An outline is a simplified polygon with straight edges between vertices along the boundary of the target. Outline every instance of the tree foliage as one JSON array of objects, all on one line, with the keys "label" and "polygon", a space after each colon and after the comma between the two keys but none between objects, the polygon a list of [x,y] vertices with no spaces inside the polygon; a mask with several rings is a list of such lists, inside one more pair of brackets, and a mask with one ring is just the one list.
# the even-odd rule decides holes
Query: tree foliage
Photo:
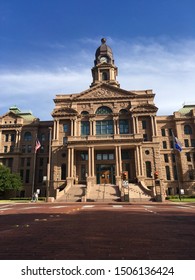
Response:
[{"label": "tree foliage", "polygon": [[15,173],[11,173],[10,170],[10,169],[3,165],[0,165],[0,191],[5,192],[3,191],[10,190],[20,190],[22,187],[22,181],[20,175]]}]

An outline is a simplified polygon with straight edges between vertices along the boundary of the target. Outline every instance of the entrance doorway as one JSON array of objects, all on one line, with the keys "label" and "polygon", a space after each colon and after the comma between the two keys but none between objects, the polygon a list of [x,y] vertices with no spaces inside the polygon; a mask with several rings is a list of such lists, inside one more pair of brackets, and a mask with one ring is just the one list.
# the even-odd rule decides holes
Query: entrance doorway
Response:
[{"label": "entrance doorway", "polygon": [[97,183],[98,184],[115,184],[115,165],[105,165],[99,164],[97,165],[96,166]]}]

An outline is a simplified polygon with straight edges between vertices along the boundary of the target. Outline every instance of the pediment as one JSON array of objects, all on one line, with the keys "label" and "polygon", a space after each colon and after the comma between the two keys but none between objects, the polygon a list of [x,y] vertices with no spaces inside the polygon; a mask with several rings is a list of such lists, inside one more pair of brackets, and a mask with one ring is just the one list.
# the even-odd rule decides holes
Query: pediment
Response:
[{"label": "pediment", "polygon": [[54,109],[53,113],[52,111],[52,116],[56,116],[59,115],[63,116],[70,115],[77,115],[77,111],[72,108],[57,108],[59,109]]},{"label": "pediment", "polygon": [[147,104],[142,104],[135,107],[131,109],[131,112],[134,113],[144,113],[153,112],[157,112],[158,108],[154,105],[146,103]]},{"label": "pediment", "polygon": [[122,98],[126,98],[131,96],[135,96],[135,94],[125,90],[109,85],[104,84],[106,85],[101,85],[95,86],[92,88],[81,93],[74,98],[74,100],[93,99],[110,99],[115,98],[113,99]]}]

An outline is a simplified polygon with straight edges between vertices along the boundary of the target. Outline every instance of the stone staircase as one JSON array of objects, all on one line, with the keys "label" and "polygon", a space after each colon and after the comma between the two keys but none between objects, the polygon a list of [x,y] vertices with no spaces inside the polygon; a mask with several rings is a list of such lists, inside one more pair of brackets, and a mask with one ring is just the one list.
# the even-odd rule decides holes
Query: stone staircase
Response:
[{"label": "stone staircase", "polygon": [[120,196],[120,192],[118,186],[109,184],[105,184],[100,185],[96,185],[93,187],[91,187],[87,194],[87,201],[103,202],[112,201],[119,201],[121,200]]},{"label": "stone staircase", "polygon": [[128,191],[129,195],[129,201],[132,202],[138,202],[151,201],[152,199],[152,197],[144,192],[142,190],[139,186],[139,185],[131,183],[130,182]]},{"label": "stone staircase", "polygon": [[122,188],[121,193],[118,186],[109,184],[96,185],[92,187],[86,193],[86,185],[75,185],[67,190],[65,189],[59,193],[57,200],[59,202],[78,202],[82,201],[93,202],[110,202],[108,201],[114,202],[121,201],[121,197],[123,202],[124,201],[135,202],[140,202],[151,201],[152,197],[141,189],[139,185],[130,183],[128,187],[129,188]]},{"label": "stone staircase", "polygon": [[82,197],[85,196],[86,190],[86,185],[74,185],[74,186],[68,189],[69,190],[64,189],[63,192],[57,199],[58,202],[77,202],[81,201]]}]

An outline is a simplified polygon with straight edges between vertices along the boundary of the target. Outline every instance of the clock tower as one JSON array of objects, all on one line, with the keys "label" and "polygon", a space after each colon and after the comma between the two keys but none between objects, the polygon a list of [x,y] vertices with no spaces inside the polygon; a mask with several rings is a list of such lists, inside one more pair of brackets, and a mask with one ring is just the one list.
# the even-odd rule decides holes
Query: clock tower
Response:
[{"label": "clock tower", "polygon": [[118,69],[114,64],[114,62],[112,50],[106,43],[106,39],[102,37],[101,42],[101,44],[96,51],[95,55],[94,68],[93,66],[92,71],[93,83],[92,81],[91,87],[92,87],[101,83],[104,83],[112,85],[118,87],[120,87],[119,83],[116,81],[116,77],[118,73]]}]

